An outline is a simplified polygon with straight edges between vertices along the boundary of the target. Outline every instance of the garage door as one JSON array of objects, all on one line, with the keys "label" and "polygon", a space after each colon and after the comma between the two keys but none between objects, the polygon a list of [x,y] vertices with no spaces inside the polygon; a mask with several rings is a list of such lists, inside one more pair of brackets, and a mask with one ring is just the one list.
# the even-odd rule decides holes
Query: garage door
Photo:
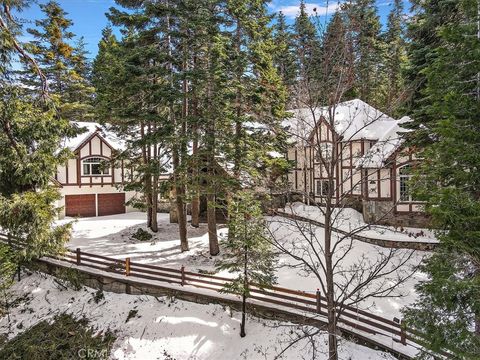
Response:
[{"label": "garage door", "polygon": [[86,195],[65,195],[65,210],[66,216],[76,217],[77,216],[87,217],[96,216],[95,201],[95,194],[90,194]]},{"label": "garage door", "polygon": [[116,214],[125,213],[125,193],[110,193],[108,194],[98,194],[98,216],[111,215]]}]

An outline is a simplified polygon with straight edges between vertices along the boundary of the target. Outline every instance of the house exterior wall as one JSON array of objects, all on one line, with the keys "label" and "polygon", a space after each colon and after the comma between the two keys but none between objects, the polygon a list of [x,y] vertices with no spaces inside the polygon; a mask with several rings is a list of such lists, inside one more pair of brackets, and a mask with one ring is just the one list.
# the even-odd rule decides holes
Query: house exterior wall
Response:
[{"label": "house exterior wall", "polygon": [[[90,157],[99,157],[110,161],[114,150],[102,137],[95,133],[90,137],[74,151],[75,158],[69,159],[63,166],[59,166],[55,178],[61,186],[59,190],[62,197],[57,203],[57,206],[62,208],[60,218],[65,217],[65,195],[103,194],[116,193],[125,193],[125,201],[127,202],[137,194],[133,191],[123,191],[123,184],[130,172],[127,161],[120,161],[110,168],[109,174],[91,176],[83,174],[83,169],[82,161]],[[134,207],[126,206],[126,212],[135,211]]]},{"label": "house exterior wall", "polygon": [[[422,159],[417,158],[411,149],[405,148],[395,153],[384,168],[360,169],[356,168],[356,163],[376,142],[372,140],[363,139],[347,142],[340,142],[336,151],[339,158],[338,165],[334,175],[334,182],[339,190],[333,201],[345,204],[363,212],[365,220],[370,223],[378,223],[408,226],[424,226],[429,222],[423,211],[423,203],[411,200],[403,202],[400,198],[400,170],[403,166],[414,164]],[[333,135],[327,128],[322,126],[320,131],[311,136],[310,143],[303,142],[295,147],[288,149],[287,158],[293,162],[294,166],[287,176],[291,189],[301,194],[309,194],[318,203],[322,202],[321,187],[317,183],[327,178],[326,171],[314,155],[315,149],[322,148],[322,144],[316,145],[319,138],[321,142],[331,143]],[[301,146],[306,143],[308,146]]]},{"label": "house exterior wall", "polygon": [[429,219],[424,210],[423,203],[418,201],[411,200],[407,201],[402,201],[400,194],[400,169],[404,166],[411,166],[421,161],[410,148],[404,148],[393,157],[388,168],[383,168],[375,170],[379,173],[381,188],[381,197],[374,198],[370,196],[364,200],[363,211],[364,217],[367,222],[398,226],[425,227],[429,224]]}]

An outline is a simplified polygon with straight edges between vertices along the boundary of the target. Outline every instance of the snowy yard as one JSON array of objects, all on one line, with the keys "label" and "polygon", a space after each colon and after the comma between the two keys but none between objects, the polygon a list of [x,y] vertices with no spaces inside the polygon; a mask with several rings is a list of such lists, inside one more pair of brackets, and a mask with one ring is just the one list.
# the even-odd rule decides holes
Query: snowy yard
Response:
[{"label": "snowy yard", "polygon": [[[145,213],[135,212],[125,214],[91,218],[81,218],[73,224],[73,235],[68,247],[74,249],[78,247],[87,252],[122,259],[129,257],[135,262],[179,268],[183,265],[190,271],[200,271],[215,272],[215,259],[208,255],[208,237],[206,225],[202,224],[198,229],[188,226],[190,251],[183,253],[180,250],[177,224],[170,224],[168,214],[158,214],[159,232],[149,241],[138,241],[131,236],[139,227],[146,229]],[[361,307],[391,319],[395,316],[400,316],[400,309],[404,306],[409,304],[416,298],[413,288],[416,282],[424,278],[423,274],[417,272],[399,288],[392,297],[366,300],[361,303]],[[318,280],[310,274],[306,274],[289,256],[282,255],[279,260],[279,268],[277,269],[278,283],[281,286],[314,293],[319,286]],[[381,247],[354,240],[353,249],[344,260],[345,266],[351,266],[362,256],[373,259],[387,250]],[[290,221],[283,218],[274,217],[267,219],[270,223],[270,229],[280,236],[287,238],[291,241],[303,241],[297,229]],[[404,266],[404,271],[410,271],[420,262],[425,253],[417,251]],[[227,228],[220,228],[218,232],[220,236],[226,236]],[[319,239],[323,238],[322,228],[318,228],[316,235]],[[73,220],[66,219],[58,222],[62,223]],[[217,273],[222,276],[228,276],[228,273]]]},{"label": "snowy yard", "polygon": [[[295,325],[264,320],[249,317],[247,323],[247,336],[243,339],[239,337],[240,314],[218,305],[202,305],[173,299],[106,293],[98,303],[94,301],[96,290],[85,287],[78,291],[62,288],[50,276],[35,274],[29,276],[23,275],[23,279],[14,285],[12,290],[17,296],[22,298],[11,311],[10,318],[0,318],[0,333],[6,333],[10,339],[43,320],[52,319],[56,314],[67,313],[77,317],[87,317],[89,324],[99,332],[113,331],[117,337],[111,355],[113,359],[206,359],[212,360],[237,359],[273,359],[289,342],[290,330],[295,329]],[[348,341],[341,341],[339,358],[345,360],[366,360],[395,359],[391,355],[370,349]],[[308,358],[310,346],[306,341],[301,341],[286,352],[282,358],[291,360]],[[326,336],[322,334],[315,337],[316,346],[326,351]],[[327,359],[327,353],[316,354],[318,360]]]},{"label": "snowy yard", "polygon": [[[338,209],[334,209],[333,216],[335,218],[334,225],[337,229],[349,232],[355,231],[356,235],[386,240],[409,242],[416,241],[414,242],[439,243],[432,231],[426,229],[405,227],[395,228],[391,226],[375,225],[369,225],[364,222],[363,217],[361,213],[351,208],[346,208]],[[293,203],[280,210],[317,221],[324,224],[324,217],[322,211],[316,206],[309,206],[302,203]]]}]

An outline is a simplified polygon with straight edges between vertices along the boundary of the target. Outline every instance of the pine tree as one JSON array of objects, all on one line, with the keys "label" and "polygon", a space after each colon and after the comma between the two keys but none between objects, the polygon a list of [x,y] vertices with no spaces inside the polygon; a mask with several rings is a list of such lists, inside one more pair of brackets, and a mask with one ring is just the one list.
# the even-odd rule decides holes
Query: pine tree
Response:
[{"label": "pine tree", "polygon": [[233,21],[237,24],[230,37],[234,49],[230,54],[234,67],[227,66],[226,71],[232,72],[233,78],[232,85],[235,89],[235,100],[233,104],[232,118],[234,127],[233,142],[229,145],[231,149],[230,154],[234,167],[233,172],[235,177],[242,180],[245,185],[245,179],[249,177],[252,187],[258,179],[258,161],[265,158],[267,152],[273,150],[272,145],[273,138],[266,135],[274,133],[277,137],[281,137],[281,129],[280,122],[285,116],[284,111],[286,95],[282,80],[275,67],[273,55],[276,48],[271,28],[269,24],[271,17],[267,14],[266,1],[253,1],[237,0],[230,3],[228,9]]},{"label": "pine tree", "polygon": [[[171,105],[177,94],[176,90],[172,85],[172,78],[174,70],[171,66],[170,45],[168,41],[170,34],[166,19],[170,14],[170,9],[164,7],[162,3],[152,2],[141,3],[125,1],[121,4],[137,11],[132,15],[114,8],[110,9],[108,16],[114,25],[124,27],[124,36],[118,43],[107,28],[104,32],[98,55],[95,61],[93,78],[98,88],[97,110],[104,122],[108,122],[116,133],[127,141],[128,147],[117,159],[127,160],[132,167],[132,177],[126,189],[136,190],[144,196],[133,205],[145,208],[147,212],[147,224],[154,231],[158,231],[157,212],[159,177],[165,170],[166,165],[161,159],[177,140],[173,132],[177,127]],[[182,248],[185,248],[186,236],[182,236]],[[159,12],[167,16],[156,17]]]},{"label": "pine tree", "polygon": [[[58,99],[51,99],[47,91],[46,77],[33,58],[18,41],[21,32],[11,13],[12,9],[22,11],[24,1],[11,1],[0,9],[1,23],[1,36],[4,41],[1,51],[2,58],[8,60],[3,66],[2,81],[0,85],[0,228],[14,241],[18,238],[25,244],[21,250],[11,248],[2,244],[0,251],[0,287],[4,295],[14,268],[33,258],[60,253],[70,234],[70,225],[52,227],[53,222],[58,215],[56,203],[60,196],[57,189],[52,185],[51,180],[56,172],[58,166],[64,163],[70,154],[67,150],[61,150],[61,143],[66,138],[77,135],[78,131],[69,122],[58,115]],[[10,77],[14,72],[9,61],[18,56],[32,68],[42,84],[38,94],[31,94],[18,84],[18,77]]]},{"label": "pine tree", "polygon": [[[87,77],[89,64],[86,58],[82,40],[75,46],[71,43],[76,35],[69,30],[73,24],[71,20],[67,18],[67,14],[56,1],[50,1],[45,4],[40,4],[40,8],[45,15],[44,19],[35,21],[36,27],[27,30],[35,39],[28,45],[28,50],[32,53],[48,82],[50,96],[58,99],[60,108],[58,109],[59,115],[74,120],[91,119],[91,102],[94,90]],[[41,85],[35,75],[25,79],[28,72],[23,72],[22,78],[27,86],[37,91]]]},{"label": "pine tree", "polygon": [[[453,352],[454,359],[476,359],[480,351],[480,230],[479,224],[480,212],[480,174],[478,170],[480,163],[480,127],[478,121],[480,117],[480,39],[478,32],[478,3],[470,0],[444,4],[450,9],[449,21],[436,28],[438,38],[435,44],[435,56],[422,68],[426,81],[420,94],[426,99],[417,103],[422,113],[429,119],[427,131],[431,144],[426,144],[420,156],[424,159],[418,169],[414,183],[418,197],[426,202],[426,212],[431,215],[433,227],[438,229],[439,247],[424,263],[422,269],[429,277],[418,285],[419,299],[413,308],[405,310],[409,323],[425,333],[427,349],[435,351],[447,349]],[[426,22],[436,22],[428,19],[427,7],[432,6],[427,2],[422,12]]]},{"label": "pine tree", "polygon": [[109,119],[111,112],[109,105],[109,100],[108,95],[114,90],[110,81],[113,77],[116,71],[120,69],[120,65],[117,63],[120,59],[119,52],[119,44],[117,39],[113,33],[112,28],[109,26],[102,30],[102,37],[98,45],[98,52],[93,62],[92,73],[92,83],[94,84],[96,91],[96,95],[94,103],[95,111],[100,118],[110,122]]},{"label": "pine tree", "polygon": [[27,247],[17,259],[26,259],[60,251],[64,243],[68,240],[69,226],[50,227],[60,211],[56,207],[56,203],[60,196],[58,192],[51,182],[58,166],[65,162],[69,154],[66,150],[59,151],[62,142],[66,137],[75,135],[78,131],[70,125],[68,121],[58,118],[54,109],[46,106],[30,95],[25,95],[23,90],[12,84],[5,84],[0,87],[0,159],[0,227],[4,233],[21,239],[27,243]]},{"label": "pine tree", "polygon": [[[205,125],[204,135],[207,163],[207,197],[208,201],[207,218],[209,225],[209,239],[214,253],[218,253],[218,243],[216,239],[215,212],[221,200],[228,202],[229,193],[234,192],[241,186],[256,186],[261,179],[259,169],[266,164],[266,155],[282,138],[281,120],[284,116],[285,98],[285,91],[274,65],[273,58],[275,48],[270,21],[265,1],[236,0],[226,2],[221,22],[212,23],[219,35],[208,46],[207,60],[209,64],[207,71],[206,102],[204,107]],[[216,159],[220,159],[220,165],[225,167],[225,162],[231,162],[233,166],[233,178],[225,179],[215,174]],[[224,24],[232,24],[228,31],[220,32]],[[227,198],[221,199],[222,194]]]},{"label": "pine tree", "polygon": [[349,18],[349,28],[352,32],[356,62],[355,66],[356,78],[356,82],[355,86],[356,92],[355,96],[374,106],[378,106],[381,101],[378,95],[382,93],[384,84],[383,53],[383,44],[381,40],[381,25],[376,6],[374,0],[352,0],[346,4],[345,10]]},{"label": "pine tree", "polygon": [[455,2],[446,0],[439,1],[435,0],[411,0],[413,13],[407,24],[407,36],[409,40],[407,47],[408,62],[404,73],[405,83],[408,93],[408,100],[405,105],[406,111],[414,120],[407,126],[415,131],[409,141],[419,146],[431,143],[430,131],[431,123],[436,121],[435,116],[430,116],[425,110],[430,103],[429,97],[424,94],[427,82],[425,71],[434,61],[436,57],[436,52],[442,41],[439,32],[440,27],[451,23],[454,18],[452,15],[455,11]]},{"label": "pine tree", "polygon": [[295,58],[295,52],[293,36],[289,26],[286,23],[285,15],[280,11],[277,16],[276,24],[275,25],[274,42],[276,46],[274,58],[274,63],[277,69],[277,71],[287,91],[288,97],[293,93],[297,74],[297,66]]},{"label": "pine tree", "polygon": [[402,75],[402,71],[406,63],[406,46],[404,38],[404,13],[402,0],[395,0],[390,13],[388,17],[387,30],[384,35],[386,50],[385,68],[387,83],[386,95],[382,108],[387,110],[400,104],[405,101],[405,93]]},{"label": "pine tree", "polygon": [[327,26],[322,38],[321,58],[322,68],[318,75],[321,82],[322,104],[335,104],[354,98],[355,72],[355,55],[353,49],[353,42],[348,27],[346,16],[344,12],[336,12],[332,17]]},{"label": "pine tree", "polygon": [[295,99],[296,107],[305,107],[307,101],[309,106],[318,107],[319,98],[310,98],[307,94],[318,93],[318,89],[320,85],[318,79],[319,67],[321,63],[320,56],[320,50],[321,46],[317,29],[307,14],[305,2],[302,0],[300,4],[300,11],[295,20],[294,27],[295,53],[297,60],[297,70],[298,68]]},{"label": "pine tree", "polygon": [[229,205],[229,237],[222,242],[225,253],[222,259],[217,262],[217,270],[225,270],[238,275],[224,287],[224,291],[242,296],[242,317],[240,335],[242,337],[246,336],[245,328],[246,316],[246,301],[250,294],[250,286],[254,283],[257,288],[264,289],[276,283],[275,270],[275,253],[266,233],[266,226],[259,201],[255,199],[253,193],[246,191],[238,192]]}]

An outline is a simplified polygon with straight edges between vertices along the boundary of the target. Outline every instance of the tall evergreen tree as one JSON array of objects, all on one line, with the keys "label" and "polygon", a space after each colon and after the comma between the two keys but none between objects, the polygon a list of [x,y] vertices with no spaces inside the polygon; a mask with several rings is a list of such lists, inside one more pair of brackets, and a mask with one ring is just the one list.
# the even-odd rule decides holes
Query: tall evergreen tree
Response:
[{"label": "tall evergreen tree", "polygon": [[[124,1],[117,3],[135,10],[134,14],[111,9],[109,16],[114,25],[124,28],[124,36],[117,45],[108,30],[104,35],[94,67],[94,77],[98,91],[98,108],[107,121],[109,116],[122,137],[130,139],[129,144],[140,152],[149,153],[149,147],[163,148],[172,157],[176,209],[182,242],[186,244],[186,201],[192,198],[192,225],[198,225],[199,198],[202,194],[207,200],[207,219],[209,231],[210,253],[215,256],[219,251],[216,227],[216,211],[224,195],[227,202],[229,192],[245,180],[258,181],[258,170],[265,155],[281,137],[280,120],[283,116],[285,97],[284,88],[273,64],[275,46],[265,1],[240,0],[221,1],[217,0],[187,1]],[[147,155],[137,164],[152,164],[136,171],[145,175],[140,182],[144,192],[149,191],[151,195],[147,196],[147,209],[156,180],[150,180],[152,169],[158,169],[159,158],[155,158],[154,151],[151,156]],[[218,170],[228,162],[234,164],[234,178],[226,179]],[[139,142],[132,141],[132,133],[142,124],[152,130],[139,137]],[[101,47],[119,48],[113,54]],[[192,146],[192,157],[187,151]],[[262,125],[260,130],[253,123]]]},{"label": "tall evergreen tree", "polygon": [[[109,123],[119,136],[127,141],[127,149],[117,159],[124,158],[132,167],[131,180],[126,188],[137,190],[143,197],[135,204],[146,209],[148,226],[154,231],[158,231],[157,218],[157,209],[159,178],[160,174],[165,171],[164,155],[171,149],[176,123],[170,104],[176,99],[176,89],[172,85],[173,72],[169,38],[171,34],[166,20],[170,14],[170,9],[157,2],[144,2],[118,1],[125,7],[136,10],[135,15],[111,7],[108,16],[112,23],[123,28],[124,34],[121,42],[117,42],[108,29],[104,31],[97,58],[94,64],[94,73],[93,78],[98,89],[97,109],[104,121]],[[186,236],[182,236],[182,248],[185,248]],[[167,14],[159,18],[158,13]]]},{"label": "tall evergreen tree", "polygon": [[383,52],[383,43],[381,37],[381,27],[380,20],[374,0],[352,0],[345,4],[345,10],[349,18],[349,28],[352,32],[356,62],[355,67],[356,78],[355,91],[355,96],[372,105],[377,106],[382,102],[378,95],[382,93],[384,85]]},{"label": "tall evergreen tree", "polygon": [[[6,61],[2,66],[2,81],[0,85],[0,229],[13,239],[18,238],[25,244],[20,251],[2,243],[0,247],[0,288],[3,292],[11,279],[11,271],[23,262],[35,258],[60,252],[69,236],[70,225],[51,227],[58,213],[55,202],[61,197],[51,181],[59,165],[63,164],[69,155],[67,150],[60,150],[62,141],[69,136],[75,136],[78,132],[68,121],[60,117],[56,110],[60,104],[48,96],[46,78],[33,58],[18,41],[21,32],[11,13],[12,10],[21,11],[25,3],[21,1],[12,1],[4,4],[0,9],[0,35],[2,39],[1,56]],[[17,56],[29,64],[43,84],[37,94],[29,94],[18,83],[18,77],[13,77],[14,70],[11,63]]]},{"label": "tall evergreen tree", "polygon": [[319,35],[315,26],[311,20],[306,10],[305,2],[302,0],[300,3],[299,14],[295,20],[294,27],[295,53],[297,60],[297,81],[295,93],[295,99],[296,107],[305,107],[306,105],[315,107],[320,106],[319,99],[311,98],[310,94],[316,93],[319,91],[309,91],[319,87],[318,77],[320,62],[320,45]]},{"label": "tall evergreen tree", "polygon": [[272,29],[269,25],[271,18],[267,13],[266,1],[237,0],[229,2],[228,11],[237,28],[230,35],[233,50],[230,54],[233,60],[231,66],[227,63],[226,71],[233,74],[232,85],[235,89],[235,100],[233,106],[234,141],[229,144],[231,154],[234,167],[234,176],[245,181],[246,174],[253,186],[258,177],[258,160],[264,158],[266,153],[272,150],[272,138],[263,135],[274,132],[277,137],[281,135],[280,120],[284,118],[285,91],[280,77],[275,67],[273,57],[275,47]]},{"label": "tall evergreen tree", "polygon": [[327,104],[336,104],[340,102],[352,99],[354,95],[355,75],[355,56],[353,48],[353,41],[348,26],[345,13],[341,11],[335,13],[328,24],[322,38],[321,61],[322,69],[319,73],[319,77],[322,85],[321,90],[322,103]]},{"label": "tall evergreen tree", "polygon": [[385,111],[403,103],[406,95],[403,82],[402,71],[406,63],[406,46],[404,36],[404,15],[403,0],[395,0],[388,17],[387,30],[384,36],[386,49],[385,60],[385,68],[387,84],[385,98],[382,102],[382,107]]},{"label": "tall evergreen tree", "polygon": [[[431,215],[434,228],[438,229],[439,247],[424,263],[422,269],[429,277],[417,286],[419,298],[414,307],[405,311],[409,322],[425,334],[427,349],[438,351],[445,348],[452,352],[455,359],[477,359],[480,351],[480,174],[478,170],[480,163],[480,75],[480,33],[478,5],[476,1],[463,0],[456,2],[441,2],[450,9],[449,21],[436,27],[436,39],[434,57],[425,64],[422,71],[425,81],[417,106],[429,121],[422,133],[426,133],[432,144],[426,144],[420,155],[423,159],[414,182],[419,198],[426,201],[426,211]],[[436,22],[437,18],[429,20],[429,15],[437,17],[426,10],[433,4],[425,1],[422,13],[426,22]]]},{"label": "tall evergreen tree", "polygon": [[413,120],[408,126],[416,130],[410,140],[420,146],[431,143],[431,123],[436,121],[435,116],[430,116],[425,110],[430,104],[430,100],[424,93],[427,83],[425,71],[435,60],[437,53],[437,49],[440,45],[442,40],[439,31],[442,26],[452,23],[454,17],[456,2],[447,0],[411,0],[413,14],[410,18],[407,25],[407,36],[408,40],[407,49],[408,60],[406,68],[404,72],[405,84],[408,93],[408,97],[405,107],[408,114],[412,116]]},{"label": "tall evergreen tree", "polygon": [[276,47],[274,55],[274,63],[287,91],[288,97],[291,97],[292,93],[293,93],[297,75],[297,66],[295,56],[294,39],[289,25],[287,25],[285,15],[280,11],[277,16],[275,27],[274,40]]},{"label": "tall evergreen tree", "polygon": [[[40,8],[46,18],[35,21],[36,27],[26,30],[36,39],[28,44],[28,50],[32,53],[48,82],[50,96],[57,98],[60,106],[58,114],[72,120],[91,119],[92,112],[91,102],[94,90],[88,79],[89,65],[84,48],[83,39],[79,41],[76,46],[72,43],[76,35],[69,30],[73,24],[71,20],[67,18],[67,14],[56,1],[50,1],[45,4],[40,4]],[[36,76],[31,76],[23,82],[29,87],[33,87],[36,90],[40,88],[40,84]],[[23,80],[29,72],[24,72],[22,78]]]}]

